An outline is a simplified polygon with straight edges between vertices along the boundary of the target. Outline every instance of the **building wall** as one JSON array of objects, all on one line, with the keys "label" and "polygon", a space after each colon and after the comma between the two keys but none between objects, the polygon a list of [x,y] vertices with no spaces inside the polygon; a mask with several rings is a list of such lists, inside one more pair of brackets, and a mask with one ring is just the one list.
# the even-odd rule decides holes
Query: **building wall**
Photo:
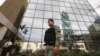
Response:
[{"label": "building wall", "polygon": [[13,23],[15,23],[16,20],[19,14],[21,9],[24,8],[25,9],[27,5],[27,0],[6,0],[6,2],[1,6],[0,10],[9,20],[10,21]]},{"label": "building wall", "polygon": [[[18,35],[19,38],[24,37],[17,31],[19,30],[17,30],[19,26],[22,19],[24,13],[26,9],[28,2],[27,0],[6,0],[4,4],[0,7],[0,17],[1,15],[0,20],[1,20],[0,23],[9,30],[15,34],[17,34],[14,36]],[[5,32],[5,34],[7,30],[3,29]],[[2,34],[3,34],[3,33],[2,32]],[[9,36],[8,35],[8,37],[9,37]]]}]

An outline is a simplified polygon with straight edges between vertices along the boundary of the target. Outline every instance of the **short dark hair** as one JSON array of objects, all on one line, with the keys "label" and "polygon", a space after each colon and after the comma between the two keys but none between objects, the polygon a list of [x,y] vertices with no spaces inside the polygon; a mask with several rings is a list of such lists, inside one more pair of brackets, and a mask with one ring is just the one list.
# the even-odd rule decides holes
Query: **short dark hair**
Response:
[{"label": "short dark hair", "polygon": [[48,23],[50,21],[54,22],[55,21],[51,18],[49,18]]}]

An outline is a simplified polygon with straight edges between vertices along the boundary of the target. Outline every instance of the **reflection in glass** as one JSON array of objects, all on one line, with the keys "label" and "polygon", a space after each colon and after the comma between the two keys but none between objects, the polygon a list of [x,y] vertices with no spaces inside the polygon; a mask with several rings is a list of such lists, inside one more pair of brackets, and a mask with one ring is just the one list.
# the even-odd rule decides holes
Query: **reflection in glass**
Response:
[{"label": "reflection in glass", "polygon": [[73,30],[80,30],[80,29],[77,22],[73,21],[71,21],[71,26]]},{"label": "reflection in glass", "polygon": [[84,20],[85,21],[86,21],[90,22],[89,17],[86,15],[82,15]]},{"label": "reflection in glass", "polygon": [[73,9],[74,13],[76,14],[80,14],[79,10],[74,8]]},{"label": "reflection in glass", "polygon": [[72,8],[66,8],[68,13],[73,13],[73,12]]},{"label": "reflection in glass", "polygon": [[53,11],[55,11],[59,12],[59,6],[53,6]]},{"label": "reflection in glass", "polygon": [[65,3],[65,5],[67,8],[72,6],[71,5],[70,3],[69,3]]},{"label": "reflection in glass", "polygon": [[65,6],[64,3],[65,2],[59,2],[59,6]]},{"label": "reflection in glass", "polygon": [[60,19],[61,17],[60,18],[60,13],[56,12],[53,12],[53,19]]},{"label": "reflection in glass", "polygon": [[44,0],[38,0],[38,3],[44,4]]},{"label": "reflection in glass", "polygon": [[37,3],[38,0],[30,0],[31,3]]},{"label": "reflection in glass", "polygon": [[44,10],[44,5],[42,4],[37,4],[36,10]]},{"label": "reflection in glass", "polygon": [[33,18],[30,18],[24,17],[21,25],[25,25],[27,27],[31,27],[32,25]]},{"label": "reflection in glass", "polygon": [[44,19],[43,28],[49,28],[48,23],[48,19]]},{"label": "reflection in glass", "polygon": [[87,30],[87,28],[84,22],[78,22],[81,30]]},{"label": "reflection in glass", "polygon": [[52,10],[52,9],[51,5],[45,5],[45,10],[53,11]]},{"label": "reflection in glass", "polygon": [[24,15],[24,16],[29,17],[34,17],[34,15],[35,11],[33,10],[26,10],[25,14]]},{"label": "reflection in glass", "polygon": [[60,8],[60,12],[65,11],[66,13],[66,8],[64,7],[58,7]]},{"label": "reflection in glass", "polygon": [[30,40],[31,41],[35,41],[36,43],[36,41],[40,42],[41,40],[42,33],[42,29],[32,29]]},{"label": "reflection in glass", "polygon": [[68,14],[69,18],[69,20],[76,20],[76,18],[74,14]]},{"label": "reflection in glass", "polygon": [[43,21],[42,23],[43,19],[34,18],[33,27],[34,28],[42,28],[42,25]]},{"label": "reflection in glass", "polygon": [[50,4],[51,6],[51,0],[45,0],[45,4]]},{"label": "reflection in glass", "polygon": [[58,5],[58,1],[56,1],[52,0],[52,5]]},{"label": "reflection in glass", "polygon": [[28,8],[31,9],[36,9],[36,4],[30,3],[29,2]]},{"label": "reflection in glass", "polygon": [[83,19],[81,15],[75,14],[77,15],[75,15],[78,21],[83,21]]},{"label": "reflection in glass", "polygon": [[46,11],[44,13],[44,18],[52,18],[52,12]]},{"label": "reflection in glass", "polygon": [[40,11],[36,10],[35,15],[35,17],[43,18],[43,11]]}]

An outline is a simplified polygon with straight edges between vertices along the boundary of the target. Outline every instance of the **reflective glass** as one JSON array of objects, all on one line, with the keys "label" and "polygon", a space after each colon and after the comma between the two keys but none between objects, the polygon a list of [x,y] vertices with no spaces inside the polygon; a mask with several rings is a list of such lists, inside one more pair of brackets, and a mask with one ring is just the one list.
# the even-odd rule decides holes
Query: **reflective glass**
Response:
[{"label": "reflective glass", "polygon": [[35,3],[37,3],[38,0],[30,0],[30,2]]},{"label": "reflective glass", "polygon": [[73,13],[73,12],[72,8],[66,8],[68,13]]},{"label": "reflective glass", "polygon": [[51,5],[45,5],[45,10],[53,11],[52,10],[52,9]]},{"label": "reflective glass", "polygon": [[75,14],[68,14],[69,18],[69,20],[76,20]]},{"label": "reflective glass", "polygon": [[53,19],[60,19],[61,17],[60,13],[57,12],[53,12]]},{"label": "reflective glass", "polygon": [[74,13],[76,14],[80,14],[79,10],[74,8],[73,9]]},{"label": "reflective glass", "polygon": [[86,14],[86,12],[82,9],[79,10],[81,14]]},{"label": "reflective glass", "polygon": [[36,10],[35,17],[43,18],[43,11],[40,11]]},{"label": "reflective glass", "polygon": [[41,41],[42,31],[42,29],[32,29],[30,40],[30,41],[39,42]]},{"label": "reflective glass", "polygon": [[59,12],[59,6],[53,6],[53,11],[55,11]]},{"label": "reflective glass", "polygon": [[89,16],[90,21],[92,22],[96,21],[95,20],[94,16]]},{"label": "reflective glass", "polygon": [[89,17],[86,15],[82,15],[84,19],[84,21],[86,21],[90,22]]},{"label": "reflective glass", "polygon": [[34,18],[33,24],[33,28],[42,28],[43,19]]},{"label": "reflective glass", "polygon": [[75,14],[77,15],[75,15],[78,21],[84,21],[81,15]]},{"label": "reflective glass", "polygon": [[54,1],[52,0],[52,5],[58,5],[59,4],[58,1]]},{"label": "reflective glass", "polygon": [[42,4],[37,4],[36,10],[44,10],[44,5]]},{"label": "reflective glass", "polygon": [[28,18],[24,17],[21,25],[25,25],[27,27],[31,27],[32,25],[33,18]]},{"label": "reflective glass", "polygon": [[45,0],[45,4],[50,4],[51,6],[51,0]]},{"label": "reflective glass", "polygon": [[26,10],[25,14],[24,15],[24,16],[29,17],[34,17],[35,10]]},{"label": "reflective glass", "polygon": [[81,30],[88,30],[84,22],[78,22],[79,25]]},{"label": "reflective glass", "polygon": [[71,26],[73,30],[80,30],[78,23],[74,21],[69,22],[71,23]]},{"label": "reflective glass", "polygon": [[64,7],[58,7],[60,8],[60,12],[64,11],[65,12],[66,12],[66,8]]},{"label": "reflective glass", "polygon": [[28,8],[31,9],[36,9],[36,4],[30,3],[29,2]]},{"label": "reflective glass", "polygon": [[48,19],[44,19],[43,26],[43,28],[49,28],[48,23]]},{"label": "reflective glass", "polygon": [[67,7],[71,7],[71,4],[69,3],[65,3],[66,8]]},{"label": "reflective glass", "polygon": [[59,2],[59,6],[65,6],[64,2]]},{"label": "reflective glass", "polygon": [[46,11],[44,13],[44,18],[52,18],[52,12]]},{"label": "reflective glass", "polygon": [[44,4],[44,0],[38,0],[38,3]]}]

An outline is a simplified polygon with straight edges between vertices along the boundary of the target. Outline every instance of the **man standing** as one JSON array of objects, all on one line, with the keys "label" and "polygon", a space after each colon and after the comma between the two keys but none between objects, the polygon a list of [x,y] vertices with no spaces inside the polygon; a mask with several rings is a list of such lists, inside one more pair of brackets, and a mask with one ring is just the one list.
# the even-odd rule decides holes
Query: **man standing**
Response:
[{"label": "man standing", "polygon": [[[59,43],[60,43],[59,39],[61,35],[61,32],[59,26],[55,25],[54,24],[54,20],[53,19],[49,19],[48,22],[48,26],[49,24],[50,28],[46,30],[44,38],[44,40],[46,48],[46,56],[54,56],[58,56],[59,48]],[[57,55],[55,55],[55,54],[56,54]]]}]

